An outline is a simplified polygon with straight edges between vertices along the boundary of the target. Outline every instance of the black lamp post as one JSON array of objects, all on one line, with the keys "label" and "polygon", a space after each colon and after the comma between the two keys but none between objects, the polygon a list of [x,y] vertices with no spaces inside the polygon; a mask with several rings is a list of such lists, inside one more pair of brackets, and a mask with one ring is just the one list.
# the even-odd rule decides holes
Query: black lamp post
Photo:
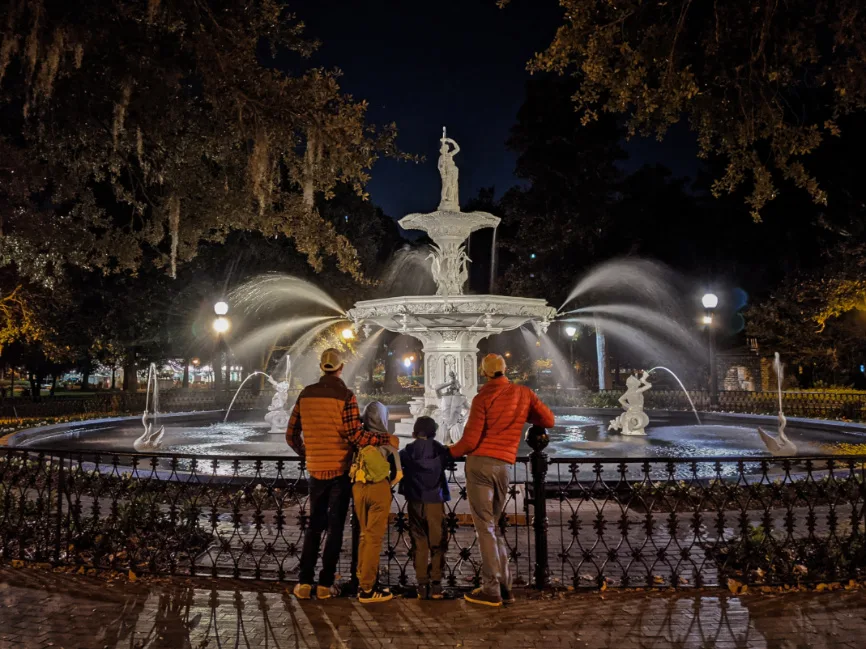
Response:
[{"label": "black lamp post", "polygon": [[[214,369],[215,383],[218,383],[217,379],[222,371],[224,344],[223,335],[229,331],[230,327],[230,322],[227,316],[229,308],[228,304],[224,301],[220,300],[214,304],[214,312],[217,317],[213,321],[213,329],[217,335],[217,350]],[[230,386],[230,373],[231,369],[227,360],[226,365],[225,386],[227,390]]]},{"label": "black lamp post", "polygon": [[707,293],[702,298],[702,304],[705,310],[703,321],[707,327],[708,331],[709,379],[710,403],[712,407],[718,406],[718,393],[715,342],[714,311],[718,305],[718,297],[712,293]]}]

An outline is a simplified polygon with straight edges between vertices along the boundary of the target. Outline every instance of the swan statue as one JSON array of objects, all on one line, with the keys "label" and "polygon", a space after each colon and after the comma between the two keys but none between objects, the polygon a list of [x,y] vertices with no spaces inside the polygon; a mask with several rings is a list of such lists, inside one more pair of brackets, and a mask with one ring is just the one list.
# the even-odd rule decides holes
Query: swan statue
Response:
[{"label": "swan statue", "polygon": [[148,423],[147,419],[148,413],[145,411],[142,418],[142,422],[144,426],[144,433],[134,441],[133,446],[136,452],[141,452],[154,451],[160,449],[162,444],[162,440],[164,435],[164,425],[155,431],[153,431],[153,423]]},{"label": "swan statue", "polygon": [[779,422],[778,433],[778,439],[765,432],[760,426],[757,430],[762,440],[771,454],[774,456],[788,456],[797,454],[797,449],[795,445],[785,434],[785,428],[788,421],[780,410],[778,417]]}]

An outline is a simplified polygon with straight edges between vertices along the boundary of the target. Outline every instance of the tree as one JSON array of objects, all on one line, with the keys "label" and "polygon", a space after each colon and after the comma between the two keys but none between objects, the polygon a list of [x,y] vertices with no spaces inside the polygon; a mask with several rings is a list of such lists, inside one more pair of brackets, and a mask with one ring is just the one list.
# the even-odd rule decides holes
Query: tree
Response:
[{"label": "tree", "polygon": [[504,214],[502,228],[503,265],[508,264],[504,279],[510,292],[525,295],[542,295],[557,303],[563,299],[580,272],[593,263],[596,249],[608,221],[620,173],[615,164],[625,156],[619,145],[621,132],[612,118],[606,118],[588,127],[582,126],[569,100],[576,88],[571,80],[546,78],[532,81],[527,85],[527,97],[518,114],[518,121],[512,130],[508,145],[518,156],[515,174],[526,182],[527,186],[511,188],[502,198],[500,208]]},{"label": "tree", "polygon": [[780,194],[780,178],[806,191],[816,204],[825,204],[829,196],[803,158],[818,149],[830,137],[843,135],[838,119],[866,108],[866,14],[860,0],[807,0],[744,2],[715,2],[623,0],[614,2],[591,0],[561,0],[566,19],[547,50],[537,55],[529,66],[531,70],[569,74],[578,82],[572,99],[585,125],[610,113],[626,115],[628,133],[663,137],[671,125],[685,119],[697,136],[701,156],[721,155],[725,162],[725,170],[712,187],[717,196],[749,184],[752,188],[746,199],[756,221],[766,205]]},{"label": "tree", "polygon": [[[860,287],[833,279],[829,280],[813,276],[804,276],[783,286],[766,299],[750,307],[745,313],[748,335],[757,337],[765,348],[779,352],[787,362],[802,366],[805,380],[821,379],[835,384],[840,375],[844,378],[857,375],[856,368],[866,360],[866,350],[862,343],[866,292]],[[828,303],[834,306],[828,309]]]},{"label": "tree", "polygon": [[[380,153],[395,154],[393,126],[377,132],[365,122],[366,104],[341,93],[335,72],[304,68],[299,57],[309,54],[317,44],[304,36],[303,25],[276,0],[194,0],[131,2],[123,0],[4,0],[0,5],[4,19],[0,34],[0,207],[0,265],[14,264],[21,276],[49,285],[71,265],[114,272],[155,264],[175,277],[179,264],[194,257],[201,242],[221,242],[236,229],[290,237],[316,270],[323,268],[323,256],[334,256],[340,269],[356,276],[360,271],[356,251],[315,208],[316,195],[329,196],[338,181],[349,185],[361,196],[371,166]],[[276,55],[289,62],[276,69]]]}]

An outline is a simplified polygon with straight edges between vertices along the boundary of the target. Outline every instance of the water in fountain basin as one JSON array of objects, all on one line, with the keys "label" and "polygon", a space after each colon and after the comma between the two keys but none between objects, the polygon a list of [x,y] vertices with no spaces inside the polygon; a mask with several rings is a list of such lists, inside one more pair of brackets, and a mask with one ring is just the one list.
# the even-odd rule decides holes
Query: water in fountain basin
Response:
[{"label": "water in fountain basin", "polygon": [[682,382],[676,374],[667,367],[658,366],[648,370],[648,374],[656,370],[663,370],[669,373],[676,380],[686,397],[696,418],[698,425],[701,424],[700,418],[698,412],[692,399]]}]

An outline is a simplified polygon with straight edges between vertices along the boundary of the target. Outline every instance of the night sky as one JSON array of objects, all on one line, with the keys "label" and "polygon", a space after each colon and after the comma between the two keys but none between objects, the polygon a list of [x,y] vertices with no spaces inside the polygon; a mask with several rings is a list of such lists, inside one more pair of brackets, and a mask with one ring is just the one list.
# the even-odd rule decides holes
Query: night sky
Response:
[{"label": "night sky", "polygon": [[[397,122],[400,147],[406,151],[427,156],[421,165],[385,160],[375,165],[368,189],[373,202],[395,219],[411,212],[434,210],[439,198],[439,177],[436,167],[438,142],[443,124],[462,147],[459,155],[461,203],[465,203],[483,187],[496,186],[497,197],[516,182],[513,172],[516,158],[504,145],[523,100],[527,60],[548,45],[562,19],[562,11],[555,0],[515,0],[505,9],[498,9],[495,0],[442,0],[436,3],[395,0],[349,3],[337,0],[298,0],[290,5],[307,24],[309,34],[323,42],[311,62],[314,66],[339,67],[343,72],[342,89],[370,103],[369,119],[377,123]],[[648,162],[660,162],[672,168],[676,174],[694,177],[695,144],[683,129],[661,144],[644,139],[626,145],[630,158],[623,166],[629,170]]]}]

